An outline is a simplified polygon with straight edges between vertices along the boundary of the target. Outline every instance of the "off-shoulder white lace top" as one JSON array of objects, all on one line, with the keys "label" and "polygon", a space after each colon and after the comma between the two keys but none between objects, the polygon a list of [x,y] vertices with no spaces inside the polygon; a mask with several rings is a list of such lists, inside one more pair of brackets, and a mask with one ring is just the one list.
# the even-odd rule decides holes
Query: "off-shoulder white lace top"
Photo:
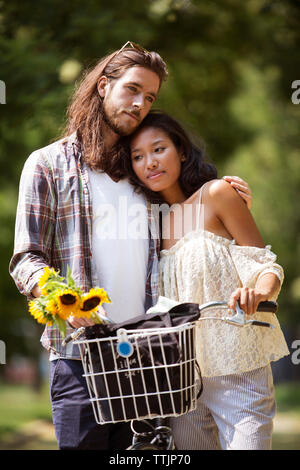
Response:
[{"label": "off-shoulder white lace top", "polygon": [[[214,300],[221,301],[228,300],[234,289],[244,286],[254,287],[259,277],[268,272],[272,272],[276,274],[282,283],[284,275],[282,267],[276,263],[276,255],[271,251],[271,247],[260,248],[248,246],[238,246],[235,242],[203,229],[198,228],[187,234],[168,250],[162,250],[161,255],[159,273],[159,295],[181,302],[194,302],[200,304]],[[257,312],[252,318],[269,322],[274,325],[274,329],[256,326],[240,327],[233,326],[220,321],[207,320],[198,322],[196,332],[197,358],[203,376],[217,376],[244,372],[265,366],[271,361],[275,361],[290,353],[275,314],[262,312]],[[208,312],[206,316],[224,316],[224,310],[217,310]],[[199,202],[201,202],[202,187],[200,193]]]}]

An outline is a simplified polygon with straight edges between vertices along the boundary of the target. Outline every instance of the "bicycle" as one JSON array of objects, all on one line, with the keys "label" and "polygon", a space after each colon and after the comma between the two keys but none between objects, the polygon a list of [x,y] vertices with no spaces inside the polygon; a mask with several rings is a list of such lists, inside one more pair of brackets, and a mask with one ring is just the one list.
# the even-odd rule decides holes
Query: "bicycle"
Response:
[{"label": "bicycle", "polygon": [[[247,318],[238,303],[233,314],[220,317],[212,316],[200,317],[203,312],[212,309],[229,309],[226,301],[213,301],[201,305],[193,304],[181,304],[169,310],[169,315],[173,322],[177,322],[177,326],[129,329],[113,325],[114,336],[93,337],[95,327],[80,328],[71,334],[64,342],[74,341],[79,347],[84,373],[96,422],[102,424],[130,421],[133,434],[132,444],[127,450],[175,450],[175,445],[171,429],[166,418],[179,416],[195,409],[198,398],[202,391],[201,370],[197,378],[197,367],[195,345],[195,329],[197,322],[208,320],[222,321],[237,327],[274,327],[271,323]],[[257,311],[276,313],[277,309],[277,302],[264,301],[259,304]],[[185,307],[193,312],[192,316],[185,314]],[[104,326],[97,325],[98,334]],[[145,315],[146,322],[151,316]],[[92,335],[87,334],[87,330],[92,331]],[[84,334],[85,338],[79,339]]]}]

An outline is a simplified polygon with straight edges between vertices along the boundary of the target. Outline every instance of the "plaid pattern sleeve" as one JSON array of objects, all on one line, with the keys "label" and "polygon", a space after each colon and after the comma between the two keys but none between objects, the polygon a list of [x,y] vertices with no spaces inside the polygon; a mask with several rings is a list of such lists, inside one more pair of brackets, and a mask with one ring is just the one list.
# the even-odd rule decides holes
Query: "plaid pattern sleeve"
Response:
[{"label": "plaid pattern sleeve", "polygon": [[18,288],[22,294],[31,297],[31,292],[38,280],[42,268],[51,263],[52,242],[54,234],[56,213],[56,198],[54,192],[54,186],[52,176],[44,160],[39,152],[34,152],[28,159],[24,166],[20,181],[19,194],[15,230],[15,239],[14,254],[9,267],[11,274],[15,281]]},{"label": "plaid pattern sleeve", "polygon": [[[91,216],[92,212],[88,189],[87,169],[81,164],[80,151],[77,146],[75,134],[68,138],[54,143],[31,154],[25,163],[20,180],[19,197],[16,220],[14,252],[9,267],[10,272],[20,292],[30,298],[32,289],[38,281],[42,268],[48,265],[60,271],[61,275],[66,276],[68,264],[76,284],[86,291],[97,284],[97,279],[92,267],[90,235],[91,231]],[[47,325],[45,329],[41,340],[44,347],[57,353],[63,357],[79,358],[79,352],[72,344],[65,348],[61,346],[62,339],[56,326]],[[73,330],[68,326],[67,335]]]}]

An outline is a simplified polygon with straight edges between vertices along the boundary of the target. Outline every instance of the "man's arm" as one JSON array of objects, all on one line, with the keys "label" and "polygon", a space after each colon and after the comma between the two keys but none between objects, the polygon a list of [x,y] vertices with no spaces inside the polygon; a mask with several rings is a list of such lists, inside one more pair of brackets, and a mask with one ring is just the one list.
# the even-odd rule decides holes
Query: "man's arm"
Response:
[{"label": "man's arm", "polygon": [[[37,151],[30,155],[24,166],[20,181],[19,196],[16,219],[14,253],[10,263],[9,270],[20,292],[30,298],[38,297],[42,294],[38,284],[43,269],[47,266],[52,267],[52,249],[54,241],[57,212],[57,203],[56,188],[50,166],[41,152]],[[88,326],[95,324],[91,320],[83,318],[77,319],[70,318],[69,323],[75,328],[82,326]],[[100,311],[105,314],[104,308]]]},{"label": "man's arm", "polygon": [[46,266],[51,264],[51,255],[56,217],[56,200],[55,187],[51,172],[44,159],[41,153],[38,151],[30,155],[24,166],[20,180],[19,195],[16,218],[14,252],[9,267],[9,271],[15,282],[20,292],[30,298],[32,297],[32,291],[36,285],[41,274],[41,270]]}]

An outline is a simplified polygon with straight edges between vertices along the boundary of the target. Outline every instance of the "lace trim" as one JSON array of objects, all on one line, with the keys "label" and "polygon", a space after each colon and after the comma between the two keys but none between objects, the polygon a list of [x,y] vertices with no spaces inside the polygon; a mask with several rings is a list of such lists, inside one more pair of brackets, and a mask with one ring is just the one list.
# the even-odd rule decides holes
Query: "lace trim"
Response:
[{"label": "lace trim", "polygon": [[[168,249],[164,249],[160,251],[160,256],[167,256],[174,253],[178,250],[183,246],[185,242],[195,238],[200,234],[207,238],[211,239],[217,242],[226,246],[232,245],[236,245],[236,241],[233,239],[231,240],[225,237],[216,234],[207,230],[203,229],[198,229],[189,232],[176,242],[172,247]],[[264,249],[271,250],[271,245],[266,245]],[[248,248],[259,248],[257,247],[247,247]],[[246,248],[246,246],[241,246],[241,248],[244,247]]]}]

